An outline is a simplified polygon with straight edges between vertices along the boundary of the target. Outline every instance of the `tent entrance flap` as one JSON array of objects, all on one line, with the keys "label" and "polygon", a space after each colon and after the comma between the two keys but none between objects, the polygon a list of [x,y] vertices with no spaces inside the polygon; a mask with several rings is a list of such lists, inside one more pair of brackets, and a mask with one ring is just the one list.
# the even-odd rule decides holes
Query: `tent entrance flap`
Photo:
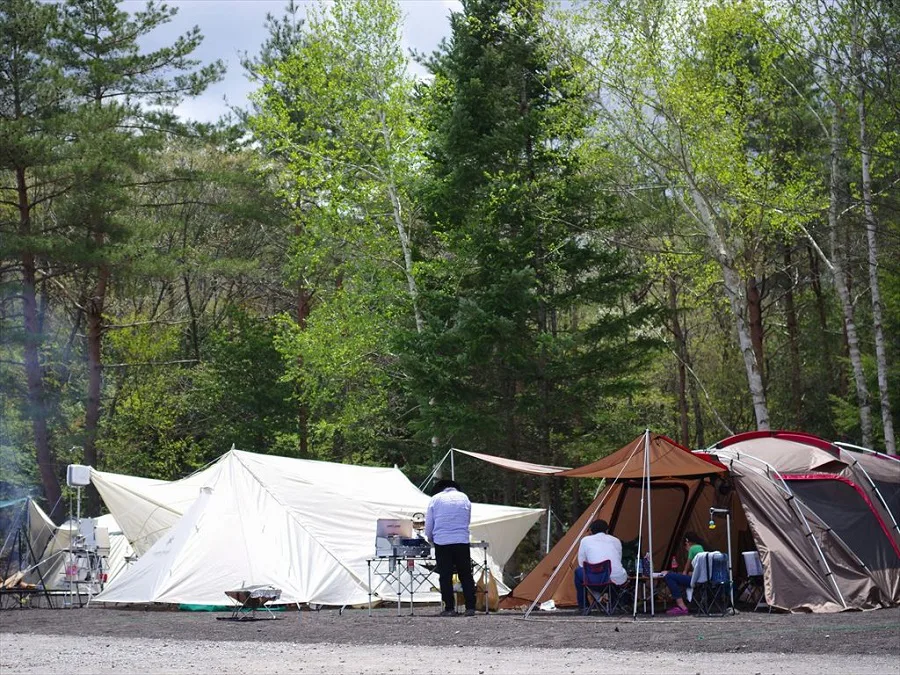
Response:
[{"label": "tent entrance flap", "polygon": [[[650,550],[649,538],[652,534],[652,557],[654,572],[666,568],[665,562],[674,554],[674,539],[680,532],[695,481],[693,485],[671,482],[662,483],[652,482],[649,489],[652,512],[652,531],[648,522],[641,523],[641,500],[644,490],[638,482],[629,482],[620,489],[610,524],[610,532],[623,542],[623,563],[631,574],[635,569],[635,559]],[[638,551],[639,541],[646,538]]]}]

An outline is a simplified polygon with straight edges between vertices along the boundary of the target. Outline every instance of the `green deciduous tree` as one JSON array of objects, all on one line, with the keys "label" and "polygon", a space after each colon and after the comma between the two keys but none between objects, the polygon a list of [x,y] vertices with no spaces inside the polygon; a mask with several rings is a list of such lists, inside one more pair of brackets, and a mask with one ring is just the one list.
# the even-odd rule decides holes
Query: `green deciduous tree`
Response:
[{"label": "green deciduous tree", "polygon": [[290,48],[284,48],[283,23],[272,24],[269,50],[250,67],[261,87],[254,96],[256,109],[248,123],[268,155],[277,162],[284,197],[294,208],[296,224],[288,276],[301,287],[305,311],[296,315],[297,332],[288,328],[281,343],[292,364],[302,399],[310,409],[310,427],[320,452],[355,429],[384,430],[389,398],[385,389],[392,358],[386,336],[405,316],[421,327],[411,238],[416,225],[416,212],[409,195],[410,181],[420,163],[412,103],[412,83],[401,41],[400,6],[388,0],[373,2],[344,0],[311,9],[301,33],[292,35]]}]

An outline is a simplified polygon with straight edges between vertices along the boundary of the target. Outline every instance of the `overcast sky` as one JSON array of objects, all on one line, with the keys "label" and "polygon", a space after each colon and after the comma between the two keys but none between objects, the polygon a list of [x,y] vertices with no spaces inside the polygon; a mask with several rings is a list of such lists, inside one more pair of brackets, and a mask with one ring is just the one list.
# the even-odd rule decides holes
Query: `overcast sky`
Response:
[{"label": "overcast sky", "polygon": [[[257,54],[267,35],[264,25],[267,12],[281,17],[287,4],[287,0],[167,0],[167,4],[178,8],[178,13],[172,22],[159,29],[142,42],[148,50],[169,44],[179,35],[198,25],[205,39],[194,55],[205,64],[220,58],[226,64],[227,70],[224,80],[212,86],[200,97],[185,102],[176,111],[183,116],[201,121],[213,121],[227,112],[229,105],[244,107],[247,94],[252,90],[239,63],[241,53]],[[462,6],[455,0],[399,0],[406,17],[404,36],[407,47],[429,54],[449,31],[449,14],[451,10],[459,11]],[[137,11],[145,5],[144,0],[126,0],[120,4],[129,12]],[[297,3],[302,12],[315,2],[300,0]],[[421,75],[423,69],[412,63],[411,71]]]}]

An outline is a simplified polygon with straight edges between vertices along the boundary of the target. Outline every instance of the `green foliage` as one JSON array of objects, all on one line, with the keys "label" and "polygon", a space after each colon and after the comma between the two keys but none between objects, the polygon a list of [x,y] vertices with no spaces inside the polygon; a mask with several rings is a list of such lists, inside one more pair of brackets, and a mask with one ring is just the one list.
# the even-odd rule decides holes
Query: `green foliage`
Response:
[{"label": "green foliage", "polygon": [[[139,47],[149,30],[164,31],[176,10],[154,2],[139,10],[110,0],[0,0],[0,240],[0,497],[38,483],[36,421],[47,421],[52,470],[82,459],[98,412],[98,466],[105,470],[174,479],[214,459],[229,447],[338,461],[402,465],[421,479],[450,445],[541,462],[575,465],[592,461],[648,428],[681,437],[680,406],[688,410],[688,436],[705,444],[756,424],[735,332],[752,284],[759,293],[762,380],[771,424],[859,442],[859,411],[847,361],[842,310],[829,268],[807,244],[844,250],[869,391],[877,389],[853,82],[861,77],[869,124],[889,391],[900,390],[898,235],[897,15],[880,2],[774,4],[760,0],[605,1],[551,11],[541,0],[466,0],[451,19],[451,36],[424,64],[434,76],[418,83],[410,73],[402,38],[402,4],[391,0],[337,0],[270,18],[267,42],[242,64],[258,90],[237,123],[197,127],[173,116],[174,107],[221,75],[221,63],[201,67],[192,56],[202,37],[195,28],[154,51]],[[459,467],[473,496],[552,506],[559,514],[576,514],[589,498],[587,486],[565,488],[481,471],[463,461]],[[841,212],[835,242],[828,240],[829,120],[833,105],[842,106]],[[98,345],[102,379],[92,378],[88,336]],[[33,322],[22,313],[33,288]],[[22,366],[36,349],[36,369]]]},{"label": "green foliage", "polygon": [[205,460],[212,460],[233,444],[240,449],[273,454],[296,454],[296,446],[289,443],[290,436],[297,433],[298,409],[291,385],[283,380],[284,364],[276,346],[276,326],[273,320],[254,318],[242,312],[232,311],[228,322],[210,336],[205,347],[205,362],[194,375],[191,408],[203,420]]},{"label": "green foliage", "polygon": [[278,343],[288,365],[285,377],[295,383],[302,403],[309,408],[310,453],[318,457],[369,457],[394,435],[391,409],[396,403],[391,392],[396,359],[390,352],[390,333],[413,318],[416,293],[409,238],[416,223],[408,192],[413,170],[420,161],[411,105],[412,84],[402,47],[399,5],[388,0],[371,1],[346,0],[311,10],[303,31],[291,34],[289,47],[285,44],[284,23],[273,22],[271,38],[260,60],[249,65],[261,85],[254,97],[256,111],[249,119],[250,128],[271,154],[278,158],[284,198],[295,207],[295,227],[287,268],[288,280],[315,299],[311,314],[286,322]]}]

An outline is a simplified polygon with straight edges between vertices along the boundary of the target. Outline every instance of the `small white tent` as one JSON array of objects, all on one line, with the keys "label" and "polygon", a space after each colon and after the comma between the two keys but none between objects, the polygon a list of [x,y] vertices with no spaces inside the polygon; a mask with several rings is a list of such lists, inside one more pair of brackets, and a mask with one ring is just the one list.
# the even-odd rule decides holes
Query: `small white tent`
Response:
[{"label": "small white tent", "polygon": [[[376,520],[385,517],[409,516],[426,509],[429,497],[417,489],[398,469],[364,467],[262,455],[232,450],[211,466],[183,480],[169,483],[93,471],[92,481],[142,558],[96,599],[103,602],[223,604],[225,591],[249,585],[270,584],[282,589],[281,602],[312,602],[331,605],[358,604],[368,600],[368,573],[366,560],[374,555]],[[491,566],[496,574],[543,511],[501,506],[473,504],[472,538],[490,541]],[[436,593],[423,593],[417,600],[437,600]],[[384,597],[390,598],[396,591],[384,588]]]},{"label": "small white tent", "polygon": [[[29,499],[26,505],[28,522],[28,534],[30,546],[36,559],[40,561],[29,573],[26,578],[29,583],[43,583],[45,588],[52,591],[68,590],[71,586],[65,575],[65,564],[72,561],[69,554],[74,539],[79,530],[78,522],[72,519],[57,527],[34,500]],[[92,519],[97,530],[105,530],[108,538],[109,548],[102,548],[98,551],[103,559],[103,568],[109,582],[125,569],[128,559],[135,554],[114,517],[109,513],[98,518]]]}]

